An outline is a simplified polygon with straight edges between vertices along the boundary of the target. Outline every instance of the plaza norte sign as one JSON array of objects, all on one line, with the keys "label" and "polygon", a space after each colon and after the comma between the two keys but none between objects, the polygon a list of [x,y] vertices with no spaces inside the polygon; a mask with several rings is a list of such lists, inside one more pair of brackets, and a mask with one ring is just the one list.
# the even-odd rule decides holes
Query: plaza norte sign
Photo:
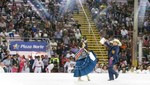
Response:
[{"label": "plaza norte sign", "polygon": [[45,47],[47,47],[47,43],[42,41],[40,42],[31,41],[27,42],[19,41],[12,41],[11,43],[10,41],[10,46],[9,47],[11,51],[39,51],[46,52],[47,48]]}]

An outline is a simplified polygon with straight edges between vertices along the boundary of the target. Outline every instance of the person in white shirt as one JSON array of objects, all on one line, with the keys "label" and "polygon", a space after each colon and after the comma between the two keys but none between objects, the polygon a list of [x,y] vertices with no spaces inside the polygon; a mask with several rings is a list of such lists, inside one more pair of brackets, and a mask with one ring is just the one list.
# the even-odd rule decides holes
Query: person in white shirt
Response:
[{"label": "person in white shirt", "polygon": [[[69,58],[68,61],[65,63],[65,65],[64,65],[64,69],[66,69],[67,70],[67,73],[72,73],[72,71],[73,71],[74,67],[75,66],[76,62],[72,60],[72,59],[70,60]],[[66,69],[67,68],[67,69]]]},{"label": "person in white shirt", "polygon": [[147,19],[144,23],[144,27],[147,27],[148,25],[148,21]]},{"label": "person in white shirt", "polygon": [[128,72],[129,73],[136,73],[136,69],[133,65]]},{"label": "person in white shirt", "polygon": [[3,68],[4,64],[3,66],[0,62],[0,73],[5,73],[4,69]]},{"label": "person in white shirt", "polygon": [[75,55],[75,54],[70,51],[66,51],[69,53],[66,54],[66,58],[70,58],[72,56],[74,59]]},{"label": "person in white shirt", "polygon": [[66,35],[63,37],[63,41],[65,45],[69,45],[70,41],[70,38]]},{"label": "person in white shirt", "polygon": [[95,71],[93,72],[98,73],[102,73],[102,66],[98,63],[97,62],[95,69]]},{"label": "person in white shirt", "polygon": [[127,38],[128,36],[128,32],[125,28],[124,26],[123,29],[121,31],[122,38]]},{"label": "person in white shirt", "polygon": [[9,54],[5,60],[3,60],[2,64],[5,66],[6,72],[11,72],[11,67],[12,63],[11,60],[11,56]]},{"label": "person in white shirt", "polygon": [[41,60],[39,56],[38,56],[37,60],[35,60],[33,65],[32,68],[33,70],[34,68],[34,73],[41,73],[42,71],[43,68],[44,70],[44,65],[42,60]]},{"label": "person in white shirt", "polygon": [[57,44],[53,38],[50,42],[51,47],[52,48],[50,49],[55,48],[56,50]]},{"label": "person in white shirt", "polygon": [[75,36],[77,40],[80,40],[81,36],[81,35],[80,31],[76,31]]},{"label": "person in white shirt", "polygon": [[146,74],[150,74],[150,65],[147,67]]},{"label": "person in white shirt", "polygon": [[40,37],[39,32],[35,32],[34,34],[34,38],[37,39]]},{"label": "person in white shirt", "polygon": [[105,64],[102,69],[102,73],[108,73],[108,68]]},{"label": "person in white shirt", "polygon": [[54,64],[52,63],[48,65],[45,70],[46,70],[46,73],[51,73],[52,69],[54,68]]},{"label": "person in white shirt", "polygon": [[0,22],[0,27],[2,28],[6,28],[6,23],[4,19],[3,18]]},{"label": "person in white shirt", "polygon": [[130,18],[128,17],[126,17],[126,26],[129,27]]},{"label": "person in white shirt", "polygon": [[92,15],[92,19],[95,19],[96,15],[99,14],[99,9],[95,7],[94,6],[91,10]]},{"label": "person in white shirt", "polygon": [[136,73],[139,74],[145,74],[146,72],[146,70],[144,70],[142,65],[138,67],[140,68],[136,70]]}]

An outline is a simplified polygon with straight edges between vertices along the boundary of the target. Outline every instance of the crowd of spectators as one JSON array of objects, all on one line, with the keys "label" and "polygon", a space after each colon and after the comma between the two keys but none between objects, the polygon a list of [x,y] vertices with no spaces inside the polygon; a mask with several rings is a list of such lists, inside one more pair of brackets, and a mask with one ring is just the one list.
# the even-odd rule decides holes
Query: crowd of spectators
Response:
[{"label": "crowd of spectators", "polygon": [[[132,66],[132,60],[131,62],[132,56],[132,49],[134,45],[132,45],[137,43],[133,43],[133,30],[134,6],[134,0],[125,0],[128,2],[119,2],[103,0],[87,0],[88,7],[91,13],[93,21],[94,21],[99,31],[101,36],[106,38],[109,40],[110,40],[114,38],[118,38],[122,43],[120,54],[120,59],[119,66],[118,68],[122,70],[129,70]],[[142,65],[139,65],[139,67],[143,67],[145,69],[149,66],[150,62],[150,23],[150,7],[149,2],[146,3],[148,3],[147,5],[139,4],[140,7],[138,8],[143,9],[141,8],[146,8],[146,9],[139,11],[139,20],[138,25],[139,23],[138,34],[138,39],[142,39],[143,45],[143,57],[142,55],[143,60]],[[140,11],[145,11],[145,14],[141,15]],[[143,21],[143,23],[141,19],[145,19]],[[138,56],[134,56],[137,58],[138,58]],[[139,69],[138,67],[137,69]],[[144,6],[146,7],[143,7]],[[138,43],[137,44],[138,46]]]},{"label": "crowd of spectators", "polygon": [[[78,50],[78,44],[85,40],[82,37],[80,30],[80,26],[81,26],[78,22],[73,19],[73,14],[75,13],[79,14],[78,3],[77,5],[76,0],[71,0],[73,1],[69,2],[66,0],[13,0],[1,0],[0,5],[0,49],[0,58],[2,65],[3,65],[6,72],[33,72],[33,69],[34,71],[36,66],[35,63],[37,62],[41,63],[42,72],[46,72],[47,71],[46,67],[53,67],[53,72],[69,72],[66,70],[64,70],[68,68],[68,64],[65,65],[66,62],[73,61],[74,63],[74,56],[75,54]],[[26,56],[18,54],[12,55],[10,53],[8,49],[8,44],[11,39],[15,40],[17,39],[24,40],[25,42],[33,40],[41,40],[42,38],[51,40],[50,41],[50,56],[45,55],[39,56]],[[54,66],[55,67],[51,66],[53,65],[47,66],[53,62]],[[39,73],[39,70],[35,71]]]},{"label": "crowd of spectators", "polygon": [[[13,0],[1,0],[0,5],[0,59],[1,61],[0,66],[4,67],[5,72],[10,72],[15,73],[13,72],[26,73],[33,72],[37,73],[44,72],[65,72],[72,73],[75,63],[75,54],[78,50],[78,43],[86,40],[86,38],[81,34],[80,27],[82,25],[73,19],[73,14],[75,13],[79,14],[79,4],[76,3],[77,0],[73,0],[67,3],[66,4],[67,0],[49,0],[48,2],[45,0],[23,0],[20,2]],[[120,55],[120,62],[118,67],[116,67],[120,69],[117,71],[124,73],[133,69],[135,72],[141,71],[142,67],[143,66],[146,73],[148,71],[150,66],[140,65],[135,71],[135,67],[131,67],[132,45],[133,19],[132,13],[133,9],[133,3],[129,4],[129,3],[125,4],[113,2],[114,3],[107,3],[106,0],[101,0],[101,2],[96,2],[99,0],[86,0],[85,4],[86,3],[91,11],[92,17],[101,35],[101,36],[105,37],[110,40],[115,37],[121,39],[123,46],[122,44]],[[18,38],[25,41],[36,40],[40,38],[49,38],[51,46],[50,50],[51,57],[46,55],[38,56],[26,56],[18,54],[11,55],[8,49],[8,40],[12,39],[14,40]],[[143,44],[145,48],[143,51],[145,59],[145,63],[147,64],[149,59],[148,54],[149,56],[149,29],[149,18],[142,24],[144,25],[143,29],[147,29],[143,31],[140,31],[143,38]],[[107,73],[107,65],[101,65],[98,63],[94,71],[96,73]],[[34,65],[38,62],[38,66]],[[35,67],[40,67],[40,70]],[[146,32],[148,34],[143,34]]]}]

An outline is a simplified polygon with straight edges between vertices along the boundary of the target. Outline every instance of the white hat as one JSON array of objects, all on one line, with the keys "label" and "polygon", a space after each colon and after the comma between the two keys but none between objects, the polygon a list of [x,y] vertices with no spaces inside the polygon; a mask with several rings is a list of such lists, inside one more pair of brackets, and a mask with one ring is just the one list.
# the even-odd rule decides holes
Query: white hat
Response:
[{"label": "white hat", "polygon": [[118,44],[118,46],[122,46],[122,43],[117,39],[113,39],[115,40],[110,41],[110,43],[117,42]]}]

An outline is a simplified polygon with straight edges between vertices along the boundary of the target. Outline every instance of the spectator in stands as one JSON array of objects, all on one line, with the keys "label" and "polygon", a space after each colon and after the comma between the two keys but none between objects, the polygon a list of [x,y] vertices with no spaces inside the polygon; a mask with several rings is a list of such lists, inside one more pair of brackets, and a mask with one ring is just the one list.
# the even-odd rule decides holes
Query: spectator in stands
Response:
[{"label": "spectator in stands", "polygon": [[150,55],[149,52],[150,48],[149,50],[149,47],[145,47],[147,48],[143,48],[143,56],[144,56],[146,61],[148,61],[148,55]]},{"label": "spectator in stands", "polygon": [[62,40],[62,31],[61,33],[60,29],[56,29],[58,30],[54,33],[56,42],[61,42]]},{"label": "spectator in stands", "polygon": [[24,64],[24,67],[22,72],[25,73],[30,73],[29,62],[27,59]]},{"label": "spectator in stands", "polygon": [[147,34],[143,35],[143,46],[145,47],[149,47],[150,39],[148,32]]},{"label": "spectator in stands", "polygon": [[148,33],[150,30],[149,26],[150,20],[146,19],[148,20],[145,20],[144,25],[144,31],[145,29]]},{"label": "spectator in stands", "polygon": [[18,68],[16,64],[13,64],[11,71],[11,73],[17,73],[18,72]]},{"label": "spectator in stands", "polygon": [[2,62],[2,63],[5,67],[3,68],[5,69],[7,73],[11,72],[11,66],[12,64],[11,59],[11,55],[7,55],[7,56]]},{"label": "spectator in stands", "polygon": [[80,42],[81,36],[81,35],[80,31],[76,31],[75,34],[75,36],[78,41],[79,42]]},{"label": "spectator in stands", "polygon": [[31,73],[32,73],[34,69],[32,69],[33,63],[34,65],[34,60],[32,56],[29,56],[29,68]]},{"label": "spectator in stands", "polygon": [[66,58],[70,58],[73,57],[74,59],[75,55],[75,54],[70,51],[67,51]]},{"label": "spectator in stands", "polygon": [[6,26],[7,26],[5,21],[6,20],[2,18],[0,21],[0,28],[4,30],[6,30]]},{"label": "spectator in stands", "polygon": [[51,73],[52,69],[53,71],[54,65],[52,62],[51,64],[47,64],[49,65],[45,68],[46,72],[47,73]]},{"label": "spectator in stands", "polygon": [[97,62],[94,72],[97,73],[102,73],[102,65],[98,63]]},{"label": "spectator in stands", "polygon": [[3,65],[0,61],[0,73],[5,73],[4,68],[3,70]]},{"label": "spectator in stands", "polygon": [[9,33],[9,37],[14,39],[15,31],[16,30],[11,30]]},{"label": "spectator in stands", "polygon": [[128,30],[124,29],[126,28],[124,26],[121,30],[121,32],[122,38],[123,38],[127,39],[128,37]]},{"label": "spectator in stands", "polygon": [[64,43],[67,47],[69,45],[70,41],[70,39],[68,35],[64,35],[63,40]]},{"label": "spectator in stands", "polygon": [[19,60],[17,56],[15,55],[14,54],[11,60],[12,62],[13,67],[14,65],[14,71],[16,68],[18,73],[19,69]]},{"label": "spectator in stands", "polygon": [[42,60],[44,64],[44,68],[42,72],[47,72],[45,70],[49,64],[49,60],[48,56],[45,56]]},{"label": "spectator in stands", "polygon": [[125,67],[122,67],[122,70],[120,70],[120,73],[127,73],[127,71]]},{"label": "spectator in stands", "polygon": [[147,67],[146,74],[150,74],[150,65],[148,66]]},{"label": "spectator in stands", "polygon": [[143,65],[139,65],[136,70],[136,73],[139,74],[145,74],[147,72],[143,69]]},{"label": "spectator in stands", "polygon": [[19,72],[23,72],[26,60],[25,56],[23,55],[24,56],[20,56],[19,65]]},{"label": "spectator in stands", "polygon": [[75,47],[71,47],[71,50],[73,53],[77,53],[78,49],[79,50],[77,46],[73,46]]},{"label": "spectator in stands", "polygon": [[120,60],[124,61],[121,63],[125,63],[123,64],[128,65],[124,62],[127,60],[126,52],[122,52],[120,56]]},{"label": "spectator in stands", "polygon": [[80,29],[81,26],[82,25],[77,22],[79,21],[75,21],[75,24],[72,25],[78,29]]},{"label": "spectator in stands", "polygon": [[54,68],[53,68],[52,72],[59,72],[59,65],[60,61],[58,55],[56,53],[54,56],[53,54],[50,60],[50,64],[54,64]]},{"label": "spectator in stands", "polygon": [[104,65],[102,68],[102,73],[108,73],[108,66]]},{"label": "spectator in stands", "polygon": [[44,65],[42,59],[41,61],[40,56],[37,56],[37,58],[34,62],[32,68],[33,70],[34,68],[34,73],[41,73],[42,71],[43,68],[44,70]]},{"label": "spectator in stands", "polygon": [[136,73],[136,68],[133,66],[132,65],[128,72],[129,73]]},{"label": "spectator in stands", "polygon": [[92,15],[92,19],[95,19],[96,17],[99,13],[99,9],[97,8],[96,7],[96,6],[92,8],[91,11]]},{"label": "spectator in stands", "polygon": [[68,60],[64,65],[64,72],[71,73],[72,73],[75,65],[75,62],[73,58],[69,58]]},{"label": "spectator in stands", "polygon": [[50,44],[52,48],[50,49],[55,48],[56,50],[57,45],[57,41],[56,43],[54,39],[53,38],[50,42]]},{"label": "spectator in stands", "polygon": [[[119,70],[120,73],[127,73],[130,70],[130,65],[129,64],[128,65],[126,61],[123,61],[120,63]],[[132,67],[131,67],[132,68]],[[132,69],[133,70],[133,69]]]}]

